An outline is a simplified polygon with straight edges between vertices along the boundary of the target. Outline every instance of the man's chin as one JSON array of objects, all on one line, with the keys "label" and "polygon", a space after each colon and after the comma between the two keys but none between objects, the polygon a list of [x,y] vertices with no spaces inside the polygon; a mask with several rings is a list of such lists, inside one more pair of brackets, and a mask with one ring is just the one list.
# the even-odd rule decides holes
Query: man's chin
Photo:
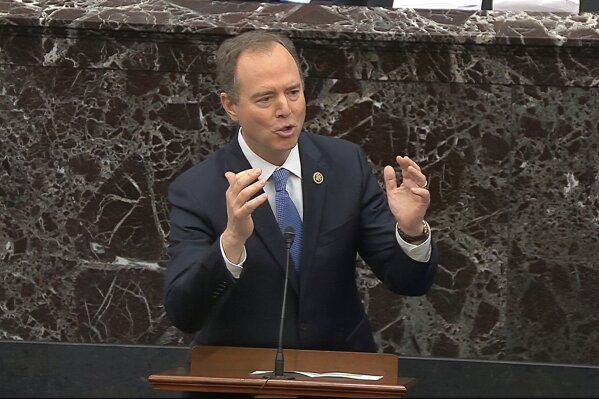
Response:
[{"label": "man's chin", "polygon": [[293,148],[297,143],[299,138],[299,133],[297,132],[293,132],[289,134],[276,133],[279,139],[279,140],[285,147],[290,146],[289,148]]}]

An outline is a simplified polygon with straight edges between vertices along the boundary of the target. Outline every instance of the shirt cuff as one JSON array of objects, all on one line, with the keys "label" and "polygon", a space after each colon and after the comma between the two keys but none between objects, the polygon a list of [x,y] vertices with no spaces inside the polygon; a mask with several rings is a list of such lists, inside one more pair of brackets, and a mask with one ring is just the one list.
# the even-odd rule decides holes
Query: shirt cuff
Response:
[{"label": "shirt cuff", "polygon": [[431,255],[431,232],[430,227],[425,220],[429,233],[427,239],[422,243],[417,245],[408,243],[403,240],[400,236],[398,232],[398,226],[396,223],[396,239],[398,243],[402,249],[408,256],[414,260],[421,262],[429,262]]},{"label": "shirt cuff", "polygon": [[220,251],[226,266],[229,271],[236,280],[240,275],[243,270],[243,264],[247,259],[245,247],[244,245],[240,261],[238,264],[232,263],[234,262],[229,261],[225,254],[222,244],[222,234],[219,240]]}]

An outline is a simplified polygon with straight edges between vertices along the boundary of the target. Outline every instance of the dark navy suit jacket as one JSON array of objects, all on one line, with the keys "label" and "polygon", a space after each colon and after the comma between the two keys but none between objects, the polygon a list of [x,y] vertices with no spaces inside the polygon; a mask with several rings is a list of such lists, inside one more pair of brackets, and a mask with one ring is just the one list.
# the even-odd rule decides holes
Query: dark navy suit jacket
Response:
[{"label": "dark navy suit jacket", "polygon": [[[431,260],[426,263],[414,261],[405,254],[396,241],[395,220],[388,207],[386,197],[360,147],[346,140],[302,132],[299,141],[299,150],[302,167],[303,206],[303,248],[300,273],[290,270],[283,347],[288,348],[373,352],[377,350],[356,283],[356,262],[358,253],[388,289],[398,294],[414,296],[425,294],[433,282],[437,261],[437,251],[433,243]],[[166,271],[164,301],[167,314],[174,325],[185,333],[197,332],[194,343],[210,345],[277,347],[286,262],[285,243],[269,204],[265,202],[253,214],[255,230],[246,243],[247,258],[239,279],[234,279],[226,267],[220,251],[219,237],[226,227],[227,219],[225,192],[228,186],[224,173],[230,171],[238,172],[251,167],[238,145],[238,139],[234,140],[182,174],[169,186],[170,222],[169,251],[170,259]],[[312,176],[319,171],[325,179],[318,185]]]}]

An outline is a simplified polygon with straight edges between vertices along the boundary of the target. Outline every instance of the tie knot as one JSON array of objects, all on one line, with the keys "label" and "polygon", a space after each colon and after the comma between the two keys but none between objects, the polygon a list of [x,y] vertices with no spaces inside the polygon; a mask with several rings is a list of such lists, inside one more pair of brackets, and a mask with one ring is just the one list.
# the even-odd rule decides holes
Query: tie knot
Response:
[{"label": "tie knot", "polygon": [[275,188],[277,192],[283,191],[286,189],[286,185],[287,179],[289,175],[289,170],[288,170],[284,168],[280,168],[276,170],[275,170],[272,175],[274,180]]}]

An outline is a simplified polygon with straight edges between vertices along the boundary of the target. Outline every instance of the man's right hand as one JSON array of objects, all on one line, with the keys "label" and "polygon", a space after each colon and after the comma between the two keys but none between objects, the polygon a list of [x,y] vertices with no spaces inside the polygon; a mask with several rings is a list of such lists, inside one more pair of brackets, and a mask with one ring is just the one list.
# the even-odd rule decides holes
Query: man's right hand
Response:
[{"label": "man's right hand", "polygon": [[255,197],[256,193],[263,189],[265,181],[258,179],[262,171],[259,168],[243,170],[237,174],[229,171],[224,174],[229,183],[229,187],[226,192],[226,198],[228,219],[226,228],[221,238],[221,242],[226,256],[231,262],[238,263],[241,257],[245,243],[254,231],[254,224],[251,216],[254,210],[267,200],[267,194],[263,193]]}]

